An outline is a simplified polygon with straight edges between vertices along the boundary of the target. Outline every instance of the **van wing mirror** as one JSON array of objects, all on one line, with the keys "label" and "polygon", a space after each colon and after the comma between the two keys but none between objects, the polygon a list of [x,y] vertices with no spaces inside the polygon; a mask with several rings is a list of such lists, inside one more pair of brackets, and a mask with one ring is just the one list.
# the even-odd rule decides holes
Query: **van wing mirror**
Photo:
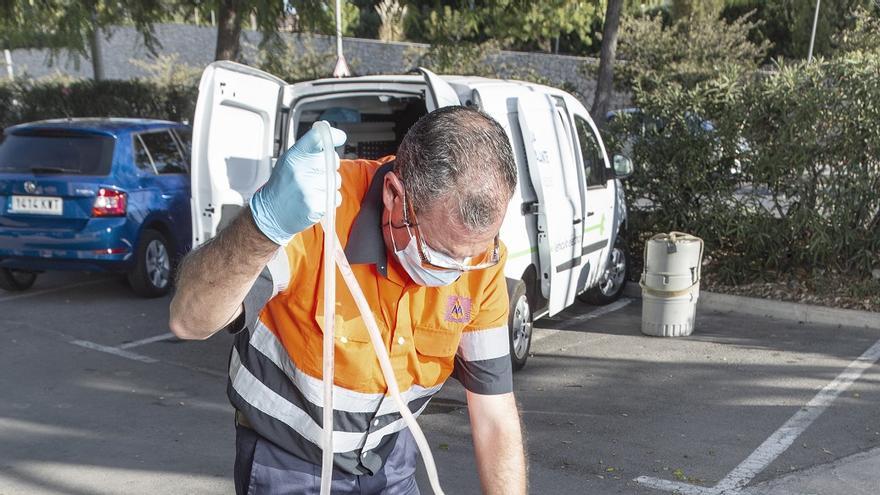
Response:
[{"label": "van wing mirror", "polygon": [[613,157],[613,168],[616,178],[621,179],[627,178],[633,173],[634,167],[632,160],[628,157],[620,154],[615,154]]}]

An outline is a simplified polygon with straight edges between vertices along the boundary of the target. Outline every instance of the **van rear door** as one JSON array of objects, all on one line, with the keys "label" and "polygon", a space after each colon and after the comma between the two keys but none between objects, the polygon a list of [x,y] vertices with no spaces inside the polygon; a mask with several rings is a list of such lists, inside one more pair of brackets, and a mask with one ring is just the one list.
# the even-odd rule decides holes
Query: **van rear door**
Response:
[{"label": "van rear door", "polygon": [[284,111],[281,98],[285,82],[277,77],[250,67],[227,61],[219,61],[211,64],[204,70],[200,83],[193,127],[192,156],[192,182],[193,248],[207,241],[232,220],[253,194],[269,177],[274,160],[279,155],[283,134],[281,127],[285,120],[278,115]]},{"label": "van rear door", "polygon": [[522,132],[530,177],[537,195],[537,204],[529,206],[537,216],[537,239],[540,268],[542,294],[549,300],[548,312],[552,315],[564,309],[573,302],[578,290],[578,278],[579,268],[582,263],[581,246],[583,232],[582,197],[579,174],[573,163],[573,150],[565,128],[552,97],[545,94],[532,93],[518,97],[517,103],[518,121]]},{"label": "van rear door", "polygon": [[451,85],[442,79],[436,74],[427,69],[419,67],[419,71],[423,74],[428,90],[426,96],[426,108],[429,113],[439,108],[450,106],[456,106],[461,104],[457,94]]}]

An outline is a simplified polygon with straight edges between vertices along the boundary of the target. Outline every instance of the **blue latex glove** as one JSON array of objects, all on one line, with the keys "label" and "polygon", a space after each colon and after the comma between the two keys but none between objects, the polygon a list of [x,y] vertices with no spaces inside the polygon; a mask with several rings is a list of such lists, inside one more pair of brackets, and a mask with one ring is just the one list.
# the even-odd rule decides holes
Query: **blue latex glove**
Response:
[{"label": "blue latex glove", "polygon": [[[282,246],[287,244],[294,235],[308,228],[321,220],[326,212],[326,167],[321,140],[317,130],[312,129],[303,136],[278,159],[266,184],[254,194],[250,201],[251,212],[258,228],[272,241]],[[346,139],[345,132],[331,127],[334,148],[343,145]],[[341,196],[338,189],[335,193],[337,207],[341,202]],[[337,186],[341,185],[337,159]]]}]

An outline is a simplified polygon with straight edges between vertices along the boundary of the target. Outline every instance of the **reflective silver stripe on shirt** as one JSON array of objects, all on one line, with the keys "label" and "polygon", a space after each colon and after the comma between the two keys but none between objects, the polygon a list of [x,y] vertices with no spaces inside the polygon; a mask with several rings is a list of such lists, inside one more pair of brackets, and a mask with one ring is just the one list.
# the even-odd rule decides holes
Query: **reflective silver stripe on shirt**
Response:
[{"label": "reflective silver stripe on shirt", "polygon": [[[322,381],[306,374],[295,367],[281,344],[270,330],[263,323],[258,323],[246,346],[252,350],[247,353],[249,364],[245,367],[238,348],[234,346],[231,353],[229,373],[231,387],[238,396],[252,408],[288,426],[300,437],[314,446],[320,445],[322,431],[318,417],[314,416],[314,408],[323,406]],[[334,386],[334,409],[340,414],[349,415],[350,421],[341,421],[338,425],[342,430],[334,428],[334,453],[344,453],[359,450],[370,450],[376,448],[384,438],[406,427],[405,422],[398,415],[396,404],[393,399],[382,394],[365,394]],[[414,386],[401,394],[405,403],[414,408],[413,401],[422,401],[414,415],[420,414],[427,406],[427,399],[438,391],[442,385],[429,388]],[[276,383],[279,379],[284,380],[301,393],[292,400],[270,387],[266,383]],[[358,423],[363,430],[353,431],[351,427]],[[370,423],[383,426],[371,431]],[[262,374],[269,373],[273,375],[261,378],[253,373]],[[265,360],[266,365],[259,364],[259,360]],[[304,399],[306,403],[298,402]]]},{"label": "reflective silver stripe on shirt", "polygon": [[508,328],[506,325],[498,327],[475,331],[466,331],[462,333],[460,342],[457,353],[460,357],[466,361],[481,361],[503,357],[509,355],[509,343]]},{"label": "reflective silver stripe on shirt", "polygon": [[[401,418],[368,435],[367,439],[364,445],[364,450],[371,450],[378,446],[382,439],[386,436],[402,430],[407,426],[404,419]],[[413,415],[414,417],[418,417],[428,405],[428,401],[417,410]]]},{"label": "reflective silver stripe on shirt", "polygon": [[[286,374],[289,379],[308,401],[319,407],[323,407],[323,381],[309,375],[297,368],[288,355],[286,350],[278,339],[261,321],[255,323],[255,329],[249,344],[271,361]],[[334,385],[334,410],[357,413],[374,413],[381,415],[397,412],[397,408],[392,400],[382,402],[386,394],[378,393],[373,394],[354,391]],[[407,404],[416,399],[434,395],[442,388],[442,384],[427,388],[416,385],[411,386],[408,390],[401,392],[402,399]]]},{"label": "reflective silver stripe on shirt", "polygon": [[[262,412],[286,424],[292,428],[304,438],[314,444],[320,447],[322,428],[308,414],[298,407],[285,399],[259,381],[241,362],[237,350],[233,346],[230,362],[229,376],[234,389],[248,404]],[[364,434],[334,431],[333,436],[333,453],[349,452],[358,449],[364,440]]]}]

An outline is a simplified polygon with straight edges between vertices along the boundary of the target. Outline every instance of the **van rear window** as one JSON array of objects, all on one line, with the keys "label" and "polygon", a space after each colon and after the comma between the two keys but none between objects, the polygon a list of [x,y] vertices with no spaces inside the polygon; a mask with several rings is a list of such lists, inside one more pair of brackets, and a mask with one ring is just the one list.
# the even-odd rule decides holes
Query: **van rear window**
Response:
[{"label": "van rear window", "polygon": [[0,136],[0,173],[22,173],[100,175],[109,175],[115,143],[115,139],[107,136],[59,130],[42,130],[17,132]]}]

